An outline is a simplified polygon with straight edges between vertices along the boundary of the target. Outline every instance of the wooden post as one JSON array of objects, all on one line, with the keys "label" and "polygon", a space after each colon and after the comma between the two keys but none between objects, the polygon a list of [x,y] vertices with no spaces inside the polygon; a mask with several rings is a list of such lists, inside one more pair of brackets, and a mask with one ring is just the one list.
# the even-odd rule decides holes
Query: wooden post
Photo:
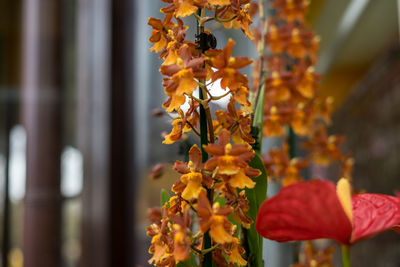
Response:
[{"label": "wooden post", "polygon": [[83,154],[84,170],[84,177],[82,197],[82,250],[80,266],[85,267],[107,267],[111,266],[110,250],[111,246],[110,237],[110,128],[110,15],[110,0],[79,0],[77,4],[77,78],[78,100],[78,147]]},{"label": "wooden post", "polygon": [[133,40],[134,36],[133,23],[133,1],[129,0],[112,0],[112,49],[111,108],[111,119],[112,123],[111,142],[111,240],[112,247],[111,252],[112,266],[118,266],[125,267],[134,266],[134,255],[136,250],[134,248],[134,201],[133,192],[134,185],[133,178],[134,162],[133,151],[134,153],[133,142],[134,135],[133,126],[133,49]]},{"label": "wooden post", "polygon": [[25,267],[48,267],[61,266],[60,254],[61,240],[61,208],[60,175],[61,135],[61,68],[62,64],[61,59],[60,17],[61,1],[47,0],[25,0],[23,8],[23,88],[23,120],[27,133],[27,172],[24,223],[24,242],[23,246]]},{"label": "wooden post", "polygon": [[11,247],[11,233],[13,229],[11,222],[12,214],[12,209],[10,203],[10,157],[10,132],[12,127],[16,122],[18,116],[19,96],[19,91],[17,91],[20,86],[20,68],[21,64],[20,60],[21,46],[21,22],[21,0],[14,1],[2,1],[0,4],[0,15],[2,18],[0,22],[0,37],[2,40],[2,48],[0,52],[0,56],[3,60],[0,64],[0,82],[2,94],[0,98],[0,104],[1,138],[1,150],[4,155],[5,173],[3,188],[4,186],[3,204],[4,202],[3,213],[1,257],[0,266],[7,267],[8,257]]},{"label": "wooden post", "polygon": [[133,1],[127,0],[83,0],[78,2],[78,69],[79,111],[78,109],[79,147],[84,156],[84,185],[83,194],[82,267],[103,267],[112,266],[127,267],[134,266],[134,232],[133,171],[134,167],[133,148],[133,106],[132,102],[133,64],[132,52],[133,24]]}]

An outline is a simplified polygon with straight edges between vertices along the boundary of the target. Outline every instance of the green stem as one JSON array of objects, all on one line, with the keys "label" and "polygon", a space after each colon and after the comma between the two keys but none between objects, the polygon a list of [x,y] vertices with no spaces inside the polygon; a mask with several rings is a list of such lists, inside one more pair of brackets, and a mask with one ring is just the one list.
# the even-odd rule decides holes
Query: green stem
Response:
[{"label": "green stem", "polygon": [[[207,118],[206,111],[203,105],[200,105],[200,114],[199,118],[200,122],[200,134],[201,140],[202,160],[203,164],[208,159],[208,155],[203,148],[203,145],[207,145],[208,143],[208,135]],[[202,250],[207,250],[212,247],[212,241],[208,231],[204,234],[203,241],[203,246]],[[203,263],[202,267],[211,267],[213,266],[212,261],[212,253],[207,253],[202,257]],[[207,195],[211,204],[212,206],[213,194],[212,190],[208,189],[207,190]],[[199,94],[199,98],[204,101],[203,89],[202,91],[200,87]]]},{"label": "green stem", "polygon": [[229,91],[222,95],[218,96],[212,96],[210,97],[212,101],[213,100],[218,100],[225,97],[233,92],[230,91],[229,89]]},{"label": "green stem", "polygon": [[227,19],[222,19],[218,17],[215,15],[215,17],[214,17],[216,21],[221,22],[219,23],[224,23],[232,21],[238,17],[236,15],[231,18]]},{"label": "green stem", "polygon": [[[289,127],[288,146],[289,144],[289,155],[290,159],[292,159],[296,157],[296,136],[292,128],[293,127]],[[296,242],[292,244],[293,254],[293,263],[298,263],[299,261],[299,249],[300,243],[301,242],[297,241]]]},{"label": "green stem", "polygon": [[265,40],[267,32],[267,23],[265,19],[264,6],[264,0],[259,0],[259,13],[261,24],[262,22],[264,26],[263,28],[259,47],[257,47],[259,56],[260,63],[259,78],[259,85],[257,89],[256,96],[254,100],[253,111],[257,110],[256,109],[256,105],[258,104],[258,100],[260,96],[262,86],[264,86],[265,82],[264,60],[265,46]]},{"label": "green stem", "polygon": [[[208,155],[204,149],[203,150],[203,145],[208,145],[208,137],[207,116],[206,111],[203,105],[200,105],[200,114],[199,118],[200,122],[200,137],[201,141],[202,161],[203,163],[208,160]],[[204,257],[200,257],[200,266],[207,267],[213,267],[212,258],[212,253],[205,253]],[[204,235],[203,239],[203,243],[202,250],[206,250],[212,248],[212,241],[208,230]],[[200,25],[198,20],[197,22],[197,34],[204,31],[204,26]],[[207,194],[212,206],[213,193],[212,190],[207,190]],[[203,95],[203,91],[201,87],[199,89],[199,99],[204,101],[205,96]],[[204,18],[204,11],[199,8],[197,15]]]},{"label": "green stem", "polygon": [[350,249],[350,247],[345,245],[344,245],[342,245],[342,261],[343,267],[351,267]]},{"label": "green stem", "polygon": [[293,127],[289,127],[289,134],[288,138],[289,152],[290,159],[292,159],[296,157],[296,136],[292,128]]},{"label": "green stem", "polygon": [[204,250],[202,250],[202,254],[204,255],[209,253],[216,249],[219,245],[220,244],[216,244],[212,247]]}]

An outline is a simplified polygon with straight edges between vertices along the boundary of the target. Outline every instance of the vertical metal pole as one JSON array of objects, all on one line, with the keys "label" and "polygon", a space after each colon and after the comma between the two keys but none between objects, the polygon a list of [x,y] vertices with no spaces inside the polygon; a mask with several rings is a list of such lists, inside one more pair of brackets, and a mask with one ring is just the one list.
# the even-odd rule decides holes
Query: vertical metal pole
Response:
[{"label": "vertical metal pole", "polygon": [[60,248],[61,244],[61,210],[60,177],[61,133],[61,68],[62,64],[61,59],[60,17],[61,7],[61,1],[47,0],[25,0],[23,8],[23,81],[23,120],[27,133],[27,172],[24,223],[24,241],[23,246],[25,267],[50,267],[61,266]]}]

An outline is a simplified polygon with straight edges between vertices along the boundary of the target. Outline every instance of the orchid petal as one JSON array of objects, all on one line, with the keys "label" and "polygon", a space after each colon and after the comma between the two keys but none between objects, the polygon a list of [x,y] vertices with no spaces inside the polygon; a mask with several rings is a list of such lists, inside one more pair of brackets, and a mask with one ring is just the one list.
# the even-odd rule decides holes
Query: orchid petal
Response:
[{"label": "orchid petal", "polygon": [[189,160],[193,162],[193,165],[195,169],[199,169],[201,166],[201,152],[197,145],[193,145],[189,151]]}]

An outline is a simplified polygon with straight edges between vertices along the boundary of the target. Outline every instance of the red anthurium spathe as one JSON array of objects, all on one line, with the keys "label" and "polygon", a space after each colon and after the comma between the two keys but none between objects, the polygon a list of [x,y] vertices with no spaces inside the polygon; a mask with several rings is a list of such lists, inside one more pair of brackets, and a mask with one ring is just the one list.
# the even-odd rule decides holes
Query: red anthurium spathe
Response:
[{"label": "red anthurium spathe", "polygon": [[309,240],[321,238],[327,238],[335,240],[344,245],[348,245],[394,227],[400,223],[400,197],[376,194],[366,194],[350,195],[350,186],[347,180],[341,178],[336,189],[332,182],[318,180],[307,182],[301,182],[282,188],[278,194],[264,202],[260,208],[256,222],[256,228],[259,234],[266,238],[281,242],[300,240]]}]

